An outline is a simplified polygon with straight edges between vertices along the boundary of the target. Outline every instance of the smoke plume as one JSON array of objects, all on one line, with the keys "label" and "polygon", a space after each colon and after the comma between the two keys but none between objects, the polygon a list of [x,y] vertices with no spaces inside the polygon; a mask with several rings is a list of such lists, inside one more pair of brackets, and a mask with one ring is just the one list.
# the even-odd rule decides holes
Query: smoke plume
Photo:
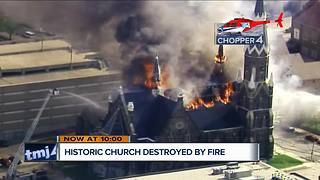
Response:
[{"label": "smoke plume", "polygon": [[[18,21],[30,24],[37,29],[41,27],[45,30],[56,32],[65,36],[74,46],[81,47],[88,47],[94,49],[98,49],[105,58],[117,67],[125,67],[129,65],[132,60],[142,56],[149,55],[159,54],[161,63],[166,62],[169,64],[171,83],[184,89],[190,89],[206,82],[213,67],[212,62],[213,57],[217,49],[214,44],[213,30],[215,22],[223,22],[235,16],[234,12],[239,6],[233,2],[187,2],[147,1],[126,1],[116,2],[110,1],[106,2],[98,1],[69,1],[65,2],[53,1],[28,1],[24,2],[1,2],[1,10],[6,15],[13,18]],[[230,53],[230,56],[237,56],[236,53]],[[231,12],[227,14],[224,12]]]},{"label": "smoke plume", "polygon": [[[76,47],[98,49],[108,62],[117,67],[127,68],[130,64],[151,55],[158,54],[160,58],[160,63],[166,62],[169,68],[171,84],[186,90],[190,90],[205,84],[208,80],[213,69],[213,58],[217,51],[217,46],[214,45],[214,37],[213,30],[215,22],[225,22],[235,17],[252,17],[255,3],[254,1],[214,1],[210,2],[206,1],[199,2],[195,1],[106,1],[31,1],[9,2],[5,1],[0,3],[0,10],[6,15],[18,21],[30,24],[37,29],[41,27],[45,30],[62,34]],[[296,113],[308,112],[309,108],[300,107],[310,107],[311,102],[296,98],[297,89],[295,84],[299,82],[295,76],[285,79],[281,76],[286,69],[280,64],[273,64],[276,82],[275,99],[280,98],[282,100],[273,104],[283,112],[291,111]],[[227,75],[233,80],[239,68],[243,68],[243,49],[235,46],[226,46],[224,54],[228,57],[228,61],[225,65]],[[285,11],[285,15],[291,15],[297,12],[303,3],[296,1],[292,2],[286,1],[266,1],[265,6],[270,18],[278,16],[280,11]],[[302,92],[298,94],[314,99],[312,95]],[[287,118],[293,119],[298,114],[292,113],[292,117]]]},{"label": "smoke plume", "polygon": [[[271,40],[270,53],[270,72],[268,73],[273,73],[274,86],[273,107],[275,117],[275,121],[277,121],[283,125],[287,126],[290,125],[297,125],[307,120],[314,120],[319,117],[320,113],[320,95],[312,94],[311,91],[312,87],[307,87],[303,84],[303,80],[297,75],[293,73],[290,67],[294,57],[289,57],[289,52],[284,51],[282,50],[287,48],[285,42],[280,40],[282,37],[281,32],[277,31],[270,30],[268,32],[270,42]],[[277,43],[271,43],[276,41]]]}]

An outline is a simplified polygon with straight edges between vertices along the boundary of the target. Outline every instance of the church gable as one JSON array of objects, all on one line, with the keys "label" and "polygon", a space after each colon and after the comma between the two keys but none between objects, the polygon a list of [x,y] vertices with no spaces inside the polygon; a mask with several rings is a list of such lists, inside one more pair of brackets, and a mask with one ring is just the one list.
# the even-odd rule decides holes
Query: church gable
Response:
[{"label": "church gable", "polygon": [[186,111],[186,110],[183,105],[182,98],[179,98],[177,105],[166,125],[162,132],[161,132],[157,138],[159,141],[166,142],[192,142],[198,139],[200,132],[196,125],[192,120],[190,116]]}]

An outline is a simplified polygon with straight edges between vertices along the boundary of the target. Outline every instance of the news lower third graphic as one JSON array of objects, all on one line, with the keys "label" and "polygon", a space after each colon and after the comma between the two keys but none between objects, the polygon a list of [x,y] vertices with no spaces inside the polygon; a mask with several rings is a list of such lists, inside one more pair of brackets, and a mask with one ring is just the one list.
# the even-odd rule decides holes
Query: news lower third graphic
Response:
[{"label": "news lower third graphic", "polygon": [[24,153],[25,161],[56,161],[57,159],[57,144],[45,144],[31,143],[27,143],[25,144]]},{"label": "news lower third graphic", "polygon": [[57,144],[43,144],[29,143],[25,144],[25,152],[24,150],[25,161],[259,161],[259,144],[255,143],[130,143],[130,136],[57,136]]}]

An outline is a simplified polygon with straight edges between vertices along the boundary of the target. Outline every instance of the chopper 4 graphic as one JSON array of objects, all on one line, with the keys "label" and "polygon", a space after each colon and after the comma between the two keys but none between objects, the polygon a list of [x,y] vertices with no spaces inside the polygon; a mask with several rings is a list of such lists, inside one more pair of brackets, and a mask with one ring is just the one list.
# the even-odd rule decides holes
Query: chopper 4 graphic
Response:
[{"label": "chopper 4 graphic", "polygon": [[281,12],[277,20],[273,20],[255,21],[250,19],[242,18],[235,18],[234,20],[230,20],[230,21],[226,23],[222,26],[217,29],[217,31],[219,35],[228,34],[241,34],[242,32],[246,32],[253,28],[254,27],[274,22],[281,28],[284,26],[282,24],[283,12]]}]

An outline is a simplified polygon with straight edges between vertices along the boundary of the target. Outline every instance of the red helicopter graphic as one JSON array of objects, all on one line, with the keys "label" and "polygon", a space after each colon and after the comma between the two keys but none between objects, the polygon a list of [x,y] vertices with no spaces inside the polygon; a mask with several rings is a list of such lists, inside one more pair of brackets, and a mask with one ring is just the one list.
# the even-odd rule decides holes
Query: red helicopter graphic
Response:
[{"label": "red helicopter graphic", "polygon": [[235,18],[234,20],[230,20],[230,21],[226,23],[222,26],[217,29],[219,35],[220,34],[237,34],[242,32],[246,32],[253,28],[253,27],[261,25],[266,24],[273,22],[278,23],[276,24],[282,28],[283,26],[282,24],[283,12],[281,12],[277,20],[254,21],[249,19],[243,18]]}]

